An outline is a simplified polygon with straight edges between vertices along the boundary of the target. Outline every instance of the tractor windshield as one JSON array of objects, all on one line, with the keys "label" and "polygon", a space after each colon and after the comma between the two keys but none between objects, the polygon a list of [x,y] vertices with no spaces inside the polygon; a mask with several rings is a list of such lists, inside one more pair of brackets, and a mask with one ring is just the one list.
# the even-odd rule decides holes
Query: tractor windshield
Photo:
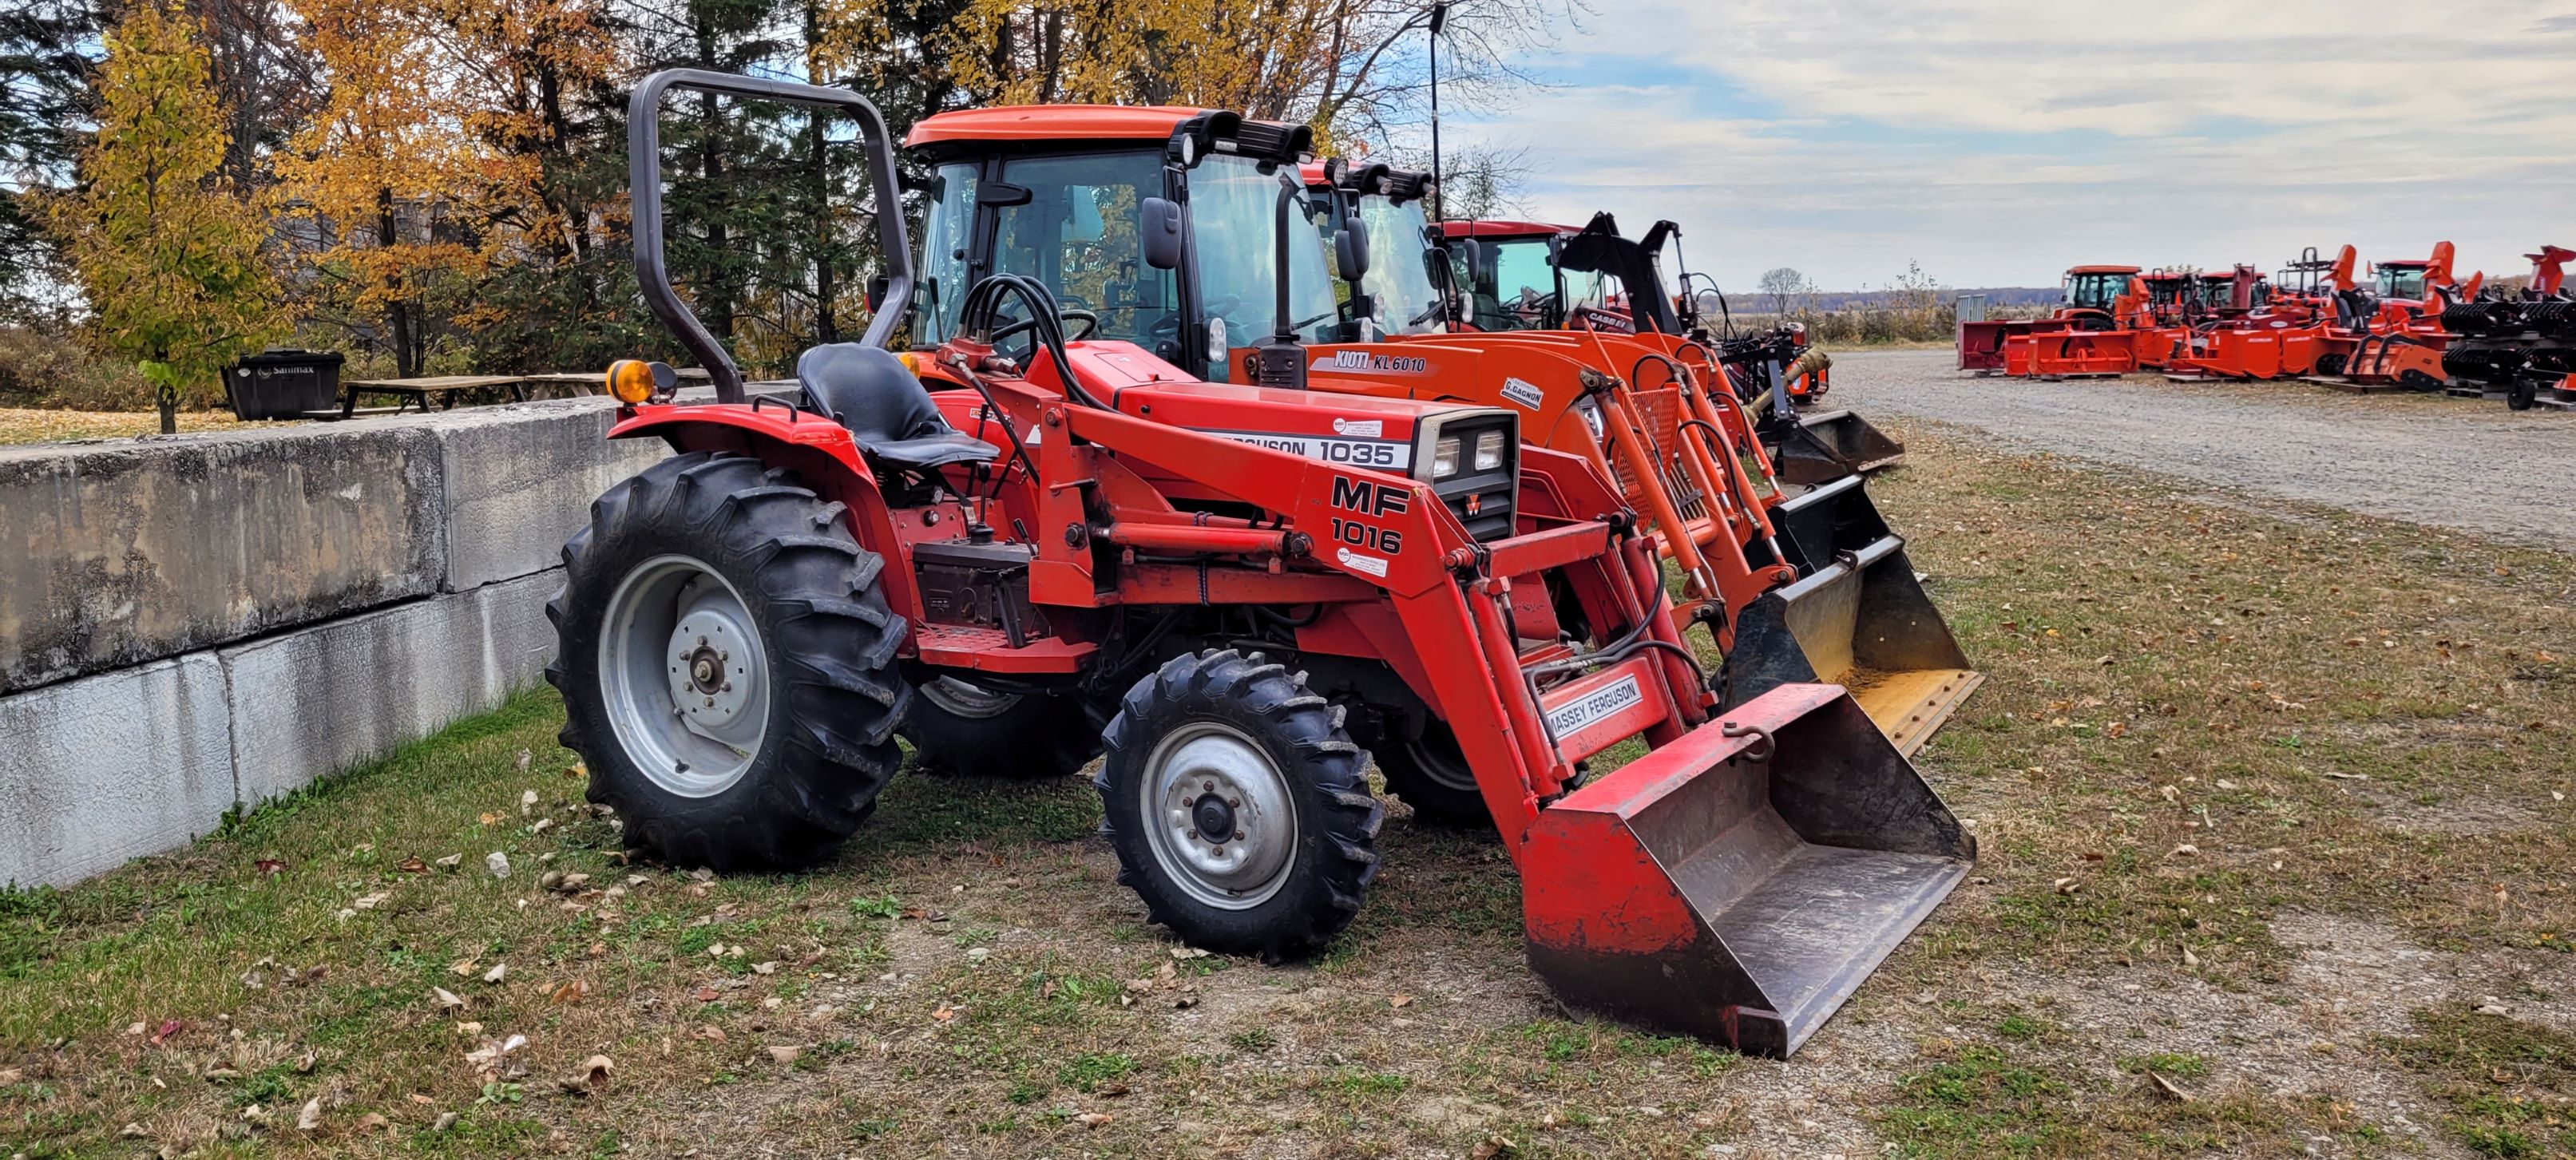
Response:
[{"label": "tractor windshield", "polygon": [[2063,305],[2072,308],[2108,311],[2112,309],[2116,298],[2125,290],[2131,275],[2126,273],[2085,272],[2070,274],[2065,281]]},{"label": "tractor windshield", "polygon": [[[1190,175],[1190,218],[1198,292],[1211,326],[1222,319],[1226,347],[1239,349],[1274,333],[1277,296],[1276,253],[1276,210],[1282,187],[1275,168],[1241,156],[1212,155],[1199,164]],[[1289,325],[1306,342],[1326,342],[1341,313],[1315,224],[1291,206]],[[1210,379],[1225,382],[1229,371],[1223,359],[1210,366]]]},{"label": "tractor windshield", "polygon": [[1359,220],[1368,242],[1370,265],[1360,281],[1361,290],[1377,299],[1376,320],[1390,335],[1443,332],[1442,301],[1429,273],[1428,261],[1446,259],[1425,251],[1425,217],[1419,200],[1399,204],[1380,196],[1367,196],[1360,200]]},{"label": "tractor windshield", "polygon": [[1014,158],[1003,163],[1001,180],[1031,191],[1026,204],[997,207],[994,214],[993,271],[1031,275],[1048,287],[1065,311],[1088,311],[1098,318],[1091,336],[1154,345],[1154,339],[1176,333],[1178,300],[1172,272],[1152,269],[1139,262],[1138,236],[1143,198],[1162,194],[1160,155],[1141,151],[1129,153]]},{"label": "tractor windshield", "polygon": [[[1481,276],[1473,284],[1472,320],[1478,328],[1489,331],[1550,328],[1560,324],[1565,305],[1557,300],[1558,277],[1549,236],[1521,236],[1492,239],[1480,238],[1453,244],[1476,246],[1480,253]],[[1566,289],[1580,302],[1600,290],[1600,277],[1594,273],[1568,273]]]},{"label": "tractor windshield", "polygon": [[917,272],[918,284],[911,304],[913,343],[927,347],[944,341],[954,333],[968,280],[968,258],[972,237],[977,166],[968,162],[940,165],[934,173],[920,236],[921,254]]},{"label": "tractor windshield", "polygon": [[2377,295],[2383,299],[2422,299],[2425,294],[2426,269],[2421,266],[2400,266],[2382,265],[2377,268]]}]

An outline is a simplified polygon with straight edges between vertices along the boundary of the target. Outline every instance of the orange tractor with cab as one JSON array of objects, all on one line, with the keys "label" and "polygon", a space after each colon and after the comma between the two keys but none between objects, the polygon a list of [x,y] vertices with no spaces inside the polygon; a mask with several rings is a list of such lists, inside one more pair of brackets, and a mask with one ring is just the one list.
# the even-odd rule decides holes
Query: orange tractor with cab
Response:
[{"label": "orange tractor with cab", "polygon": [[[1958,324],[1957,367],[1977,374],[2048,379],[2114,377],[2148,367],[2164,367],[2178,343],[2184,328],[2158,318],[2156,294],[2138,267],[2123,265],[2084,265],[2067,271],[2060,307],[2044,318],[1963,321]],[[2190,292],[2180,275],[2170,279],[2168,297],[2178,303]]]},{"label": "orange tractor with cab", "polygon": [[[1764,1053],[1794,1052],[1968,872],[1975,842],[1841,687],[1793,682],[1727,708],[1681,636],[1654,554],[1610,480],[1585,458],[1524,443],[1516,409],[1206,381],[1156,353],[1160,340],[1204,341],[1206,321],[1165,278],[1191,279],[1230,180],[1275,189],[1273,157],[1303,133],[1219,113],[1097,113],[1161,121],[1163,137],[1130,158],[1006,151],[943,174],[932,213],[967,180],[1000,211],[1059,212],[1011,162],[1043,159],[1091,182],[1093,208],[1138,239],[1134,272],[1104,252],[1056,274],[1090,294],[1075,307],[1034,276],[1001,268],[937,286],[917,277],[900,213],[872,215],[886,271],[866,338],[804,351],[790,396],[757,396],[672,282],[660,158],[666,94],[784,102],[852,119],[880,207],[895,196],[894,146],[875,107],[851,91],[684,69],[647,77],[629,104],[631,197],[637,281],[655,314],[711,375],[716,402],[679,404],[670,367],[627,361],[610,370],[617,438],[662,440],[676,453],[604,493],[564,550],[564,587],[548,605],[561,647],[550,669],[596,800],[617,810],[629,840],[676,862],[728,868],[814,865],[855,832],[901,763],[894,732],[946,680],[979,690],[982,727],[946,742],[1010,752],[1036,773],[1063,773],[1097,747],[1104,836],[1151,918],[1194,946],[1277,959],[1314,953],[1350,923],[1378,873],[1381,810],[1364,775],[1366,723],[1386,705],[1424,705],[1445,721],[1522,885],[1529,962],[1567,1004]],[[979,210],[975,228],[1068,256],[1065,241]],[[1294,330],[1260,351],[1265,371],[1309,365]],[[881,347],[905,321],[940,329],[906,360]],[[1649,751],[1597,776],[1591,763],[1629,737]]]}]

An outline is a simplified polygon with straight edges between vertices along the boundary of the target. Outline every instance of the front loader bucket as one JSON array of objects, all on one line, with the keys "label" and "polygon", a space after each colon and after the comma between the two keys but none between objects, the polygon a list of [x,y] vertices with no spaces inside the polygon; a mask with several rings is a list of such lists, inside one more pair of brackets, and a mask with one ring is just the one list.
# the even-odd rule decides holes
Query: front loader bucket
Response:
[{"label": "front loader bucket", "polygon": [[1775,472],[1784,482],[1802,486],[1818,486],[1849,475],[1867,473],[1900,461],[1906,452],[1903,445],[1848,408],[1799,416],[1794,427],[1776,430],[1770,437],[1778,439],[1771,449]]},{"label": "front loader bucket", "polygon": [[1966,875],[1976,854],[1972,836],[1843,690],[1829,684],[1781,687],[1569,794],[1540,811],[1526,838],[1521,861],[1528,954],[1534,969],[1565,1003],[1650,1027],[1727,1043],[1746,1053],[1785,1057],[1801,1046]]},{"label": "front loader bucket", "polygon": [[1913,754],[1984,679],[1970,665],[1945,620],[1924,591],[1903,547],[1870,500],[1856,475],[1799,494],[1771,511],[1783,551],[1800,572],[1800,580],[1760,596],[1741,612],[1725,659],[1723,697],[1730,706],[1750,701],[1783,684],[1820,681],[1842,684],[1903,755]]}]

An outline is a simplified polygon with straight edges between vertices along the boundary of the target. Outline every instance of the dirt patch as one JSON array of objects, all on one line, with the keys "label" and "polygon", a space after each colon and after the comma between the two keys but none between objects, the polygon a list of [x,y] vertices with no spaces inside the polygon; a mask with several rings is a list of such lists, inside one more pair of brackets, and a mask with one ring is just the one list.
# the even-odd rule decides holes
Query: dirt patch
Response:
[{"label": "dirt patch", "polygon": [[2232,488],[2539,544],[2576,547],[2576,525],[2566,519],[2562,498],[2530,482],[2576,475],[2576,413],[2508,411],[2499,404],[2423,396],[2353,397],[2309,384],[2173,384],[2156,377],[2058,382],[1976,378],[1958,373],[1947,351],[1864,351],[1836,355],[1833,401],[1875,418],[1902,414],[1972,427],[2020,444],[2099,461],[2148,469]]}]

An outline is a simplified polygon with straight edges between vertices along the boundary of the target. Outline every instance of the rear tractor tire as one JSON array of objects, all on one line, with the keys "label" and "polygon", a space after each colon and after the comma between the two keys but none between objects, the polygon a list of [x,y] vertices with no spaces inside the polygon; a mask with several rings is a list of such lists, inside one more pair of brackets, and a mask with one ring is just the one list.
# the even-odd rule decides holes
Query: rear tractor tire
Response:
[{"label": "rear tractor tire", "polygon": [[916,769],[990,779],[1035,780],[1063,776],[1079,770],[1100,752],[1099,733],[1072,694],[1010,693],[989,690],[955,677],[935,676],[919,683],[900,733],[914,748]]},{"label": "rear tractor tire", "polygon": [[1379,865],[1373,842],[1384,815],[1361,773],[1367,758],[1344,729],[1344,714],[1281,665],[1229,649],[1176,657],[1132,687],[1105,733],[1107,758],[1094,783],[1104,803],[1103,831],[1122,864],[1119,881],[1140,895],[1152,920],[1195,947],[1275,961],[1309,955],[1323,948],[1356,914]]},{"label": "rear tractor tire", "polygon": [[913,694],[895,664],[908,625],[888,608],[878,584],[883,560],[853,539],[842,508],[754,458],[698,452],[673,456],[610,489],[593,504],[590,524],[565,544],[565,585],[547,605],[561,648],[546,676],[563,693],[567,722],[560,741],[582,756],[590,772],[588,796],[623,818],[626,841],[678,864],[723,870],[802,867],[824,860],[866,817],[901,762],[893,732]]},{"label": "rear tractor tire", "polygon": [[1446,827],[1467,828],[1491,827],[1492,818],[1454,733],[1443,722],[1427,721],[1418,738],[1386,737],[1371,753],[1384,777],[1388,793],[1410,805],[1418,822]]}]

